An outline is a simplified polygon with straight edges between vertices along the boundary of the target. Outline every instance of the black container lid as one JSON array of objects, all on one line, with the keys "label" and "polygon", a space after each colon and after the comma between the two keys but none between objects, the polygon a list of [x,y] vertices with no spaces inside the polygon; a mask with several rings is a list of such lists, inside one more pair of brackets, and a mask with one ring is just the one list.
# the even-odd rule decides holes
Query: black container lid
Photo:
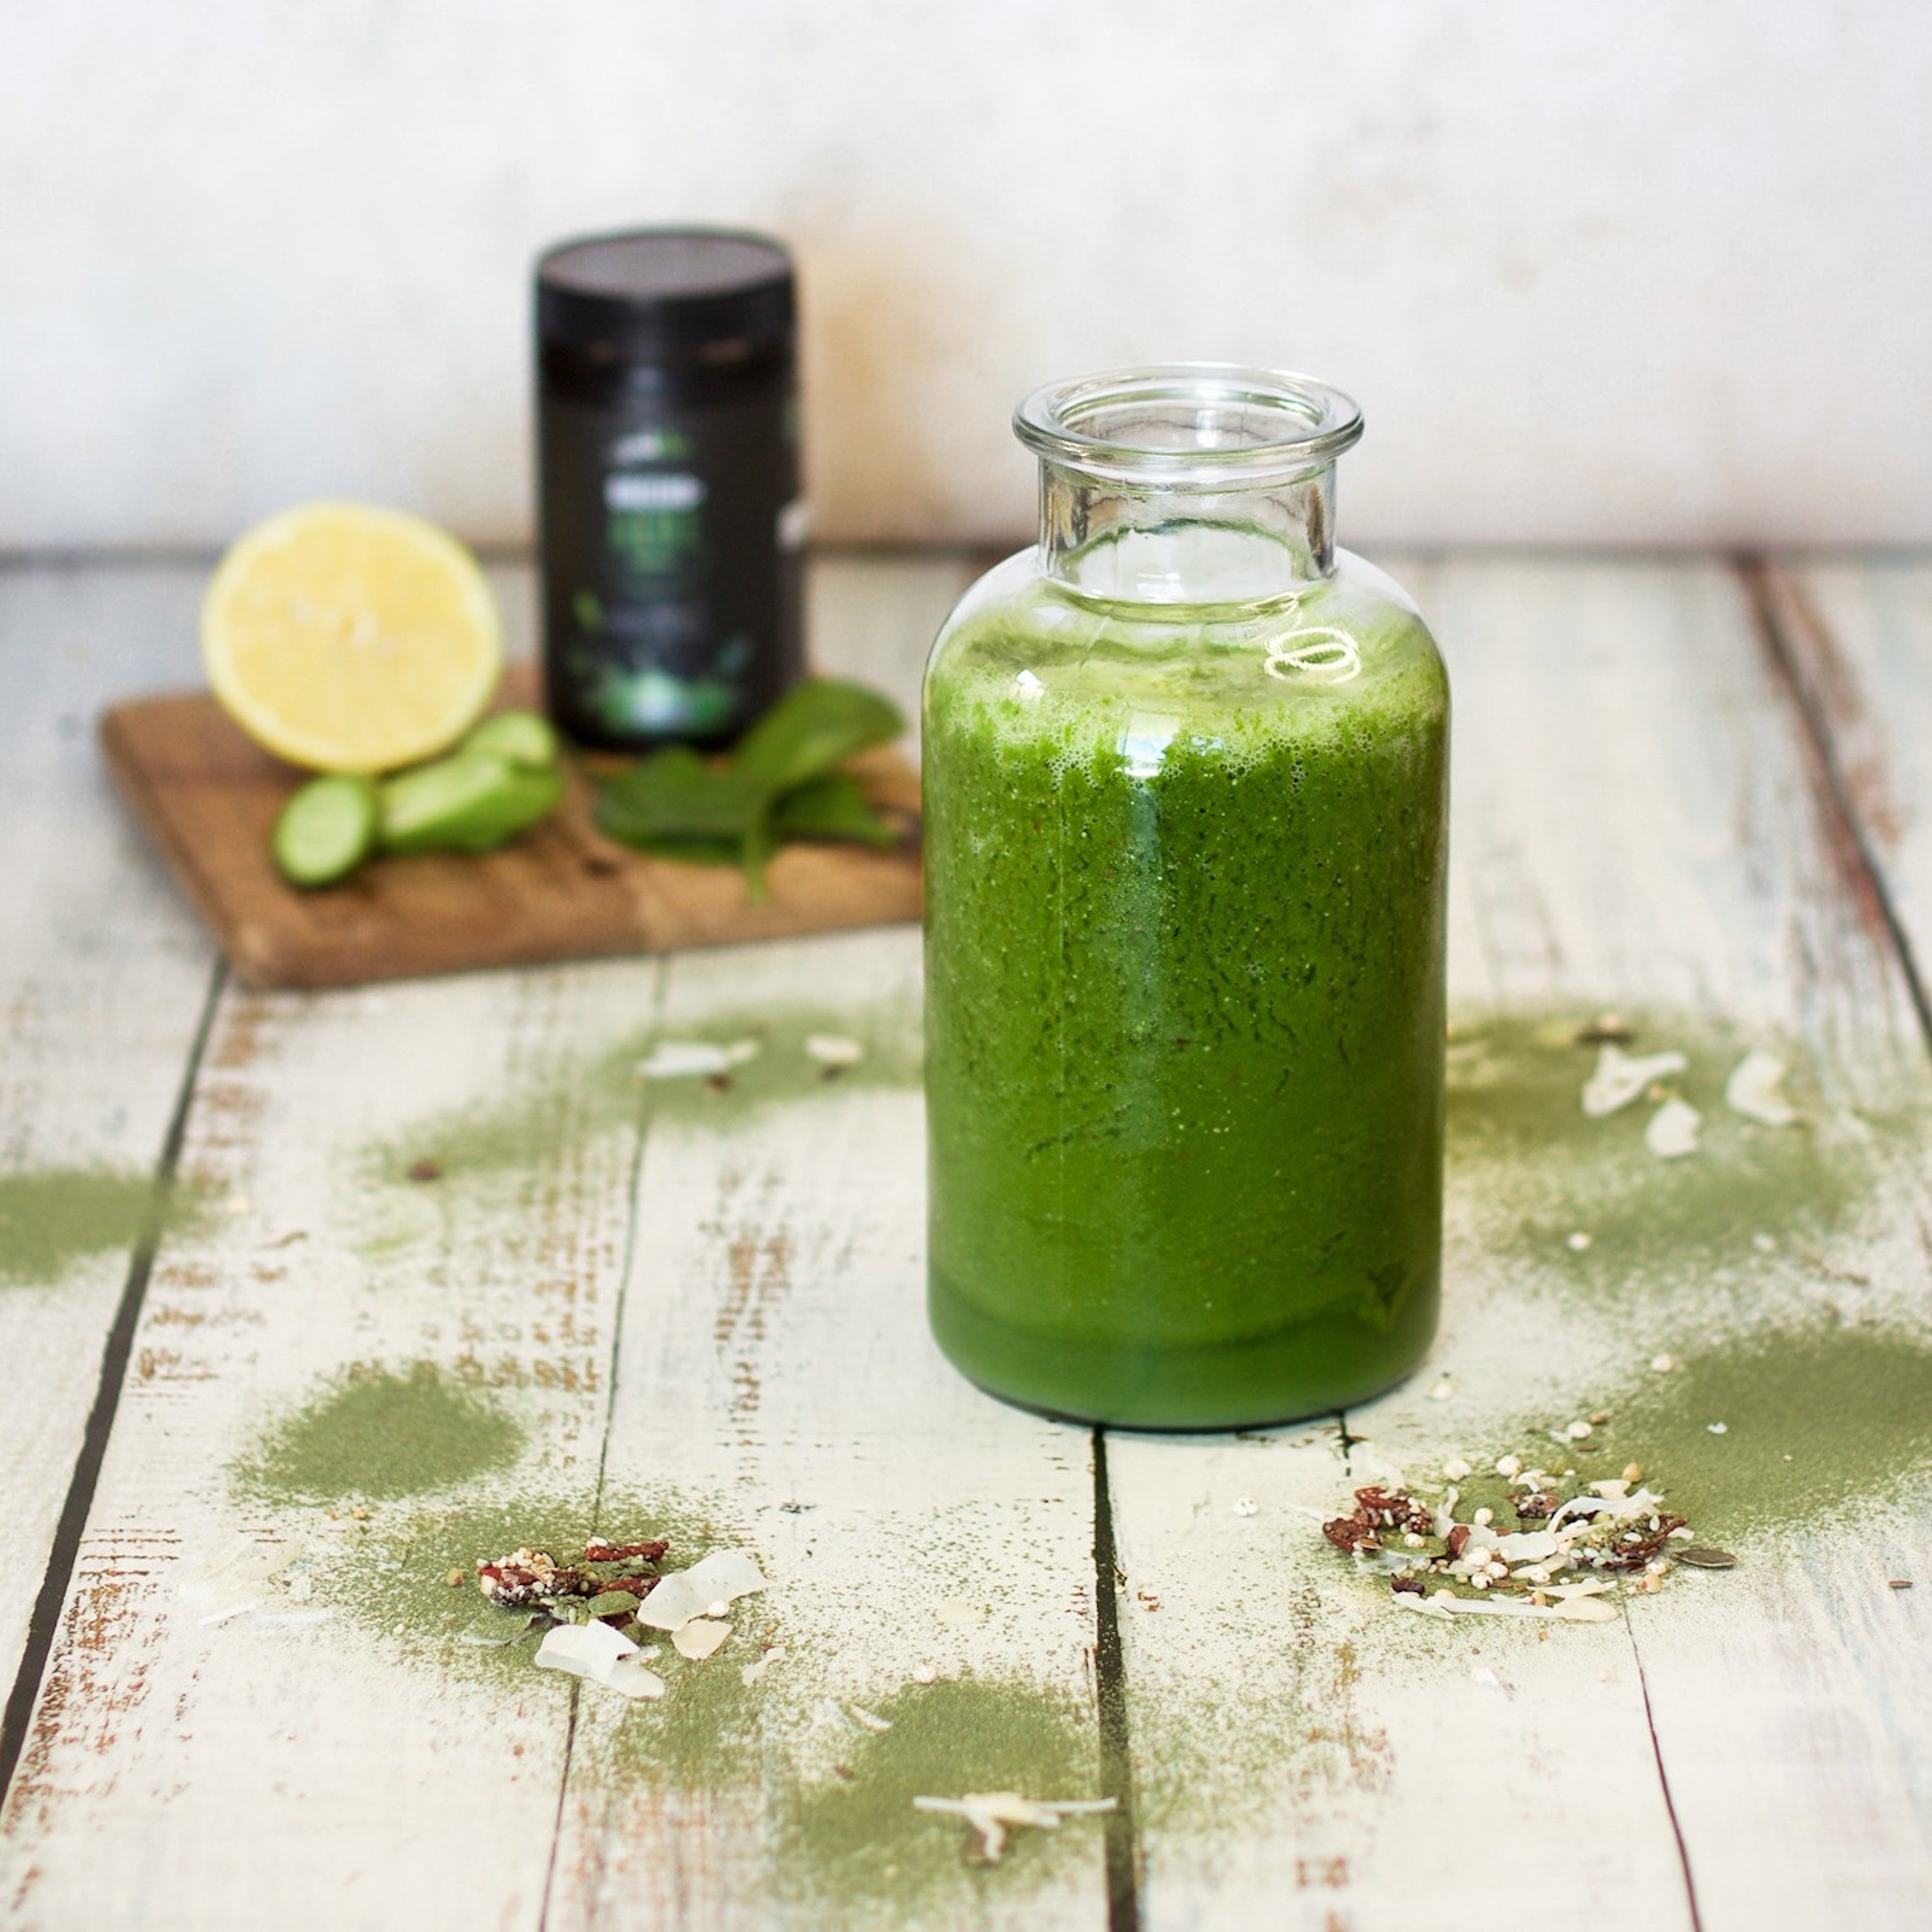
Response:
[{"label": "black container lid", "polygon": [[700,229],[638,230],[576,239],[552,248],[539,257],[537,272],[537,326],[542,342],[596,356],[714,357],[748,353],[790,340],[796,321],[794,272],[789,252],[776,240],[751,232]]}]

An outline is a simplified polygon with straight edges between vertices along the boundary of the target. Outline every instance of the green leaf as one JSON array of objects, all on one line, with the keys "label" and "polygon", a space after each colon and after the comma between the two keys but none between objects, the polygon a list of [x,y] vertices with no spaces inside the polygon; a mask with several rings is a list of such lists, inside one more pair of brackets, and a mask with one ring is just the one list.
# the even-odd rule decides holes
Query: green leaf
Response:
[{"label": "green leaf", "polygon": [[863,687],[836,680],[814,680],[796,686],[760,718],[740,741],[732,759],[733,767],[760,785],[765,798],[776,798],[828,772],[858,752],[893,739],[904,730],[904,721],[896,706],[882,695]]},{"label": "green leaf", "polygon": [[847,841],[887,850],[898,843],[898,830],[870,806],[862,782],[849,773],[836,772],[810,781],[784,795],[772,808],[770,826],[778,838]]},{"label": "green leaf", "polygon": [[594,813],[598,828],[622,842],[638,844],[657,839],[720,839],[740,842],[755,820],[765,796],[761,789],[731,765],[713,766],[688,747],[680,746],[652,754],[602,784]]},{"label": "green leaf", "polygon": [[736,867],[742,862],[743,840],[641,835],[620,838],[620,842],[647,855],[695,866]]},{"label": "green leaf", "polygon": [[844,838],[880,846],[896,843],[896,834],[869,808],[857,780],[832,769],[855,753],[899,735],[904,721],[888,700],[862,687],[832,680],[812,680],[794,688],[750,728],[728,760],[710,761],[688,746],[674,746],[651,754],[601,784],[593,816],[600,830],[634,848],[684,862],[739,864],[754,902],[769,898],[766,868],[772,852],[788,837]]}]

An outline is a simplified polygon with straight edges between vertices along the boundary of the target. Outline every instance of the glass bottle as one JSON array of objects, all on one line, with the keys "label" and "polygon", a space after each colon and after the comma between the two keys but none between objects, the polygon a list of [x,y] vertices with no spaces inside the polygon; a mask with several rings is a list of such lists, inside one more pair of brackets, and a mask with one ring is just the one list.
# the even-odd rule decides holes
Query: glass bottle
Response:
[{"label": "glass bottle", "polygon": [[1333,544],[1335,460],[1361,434],[1360,412],[1346,396],[1300,376],[1216,364],[1114,371],[1048,386],[1021,404],[1013,427],[1041,461],[1041,537],[973,586],[940,631],[927,667],[923,705],[930,1317],[940,1346],[966,1376],[1006,1400],[1071,1418],[1154,1428],[1223,1428],[1288,1419],[1363,1400],[1412,1369],[1434,1333],[1441,1267],[1448,688],[1441,656],[1413,604],[1390,578]]}]

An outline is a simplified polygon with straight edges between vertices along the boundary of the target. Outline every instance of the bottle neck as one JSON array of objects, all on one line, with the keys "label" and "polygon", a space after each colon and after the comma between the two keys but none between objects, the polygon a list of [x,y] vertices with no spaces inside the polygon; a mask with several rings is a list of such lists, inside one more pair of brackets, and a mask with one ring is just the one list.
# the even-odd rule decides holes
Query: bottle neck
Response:
[{"label": "bottle neck", "polygon": [[1078,595],[1113,603],[1244,604],[1276,598],[1333,572],[1334,466],[1332,463],[1263,486],[1257,481],[1238,490],[1191,487],[1163,478],[1144,482],[1097,477],[1044,457],[1041,464],[1040,556],[1046,574]]}]

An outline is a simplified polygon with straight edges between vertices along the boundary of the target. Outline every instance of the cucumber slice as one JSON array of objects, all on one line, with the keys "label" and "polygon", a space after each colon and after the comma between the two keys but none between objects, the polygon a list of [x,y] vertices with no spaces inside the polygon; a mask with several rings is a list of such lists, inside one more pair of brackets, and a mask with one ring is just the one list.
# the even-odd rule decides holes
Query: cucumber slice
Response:
[{"label": "cucumber slice", "polygon": [[560,771],[524,768],[496,754],[465,750],[388,779],[380,788],[380,844],[388,852],[402,854],[448,850],[480,853],[496,848],[546,816],[562,794],[565,782]]},{"label": "cucumber slice", "polygon": [[284,878],[296,886],[313,889],[334,883],[352,872],[370,853],[375,842],[380,810],[376,788],[367,778],[352,775],[332,775],[313,778],[295,791],[278,818],[271,838],[272,856]]},{"label": "cucumber slice", "polygon": [[556,733],[545,717],[528,710],[511,710],[495,714],[482,721],[462,742],[461,751],[493,753],[519,766],[545,770],[557,764],[560,746]]}]

